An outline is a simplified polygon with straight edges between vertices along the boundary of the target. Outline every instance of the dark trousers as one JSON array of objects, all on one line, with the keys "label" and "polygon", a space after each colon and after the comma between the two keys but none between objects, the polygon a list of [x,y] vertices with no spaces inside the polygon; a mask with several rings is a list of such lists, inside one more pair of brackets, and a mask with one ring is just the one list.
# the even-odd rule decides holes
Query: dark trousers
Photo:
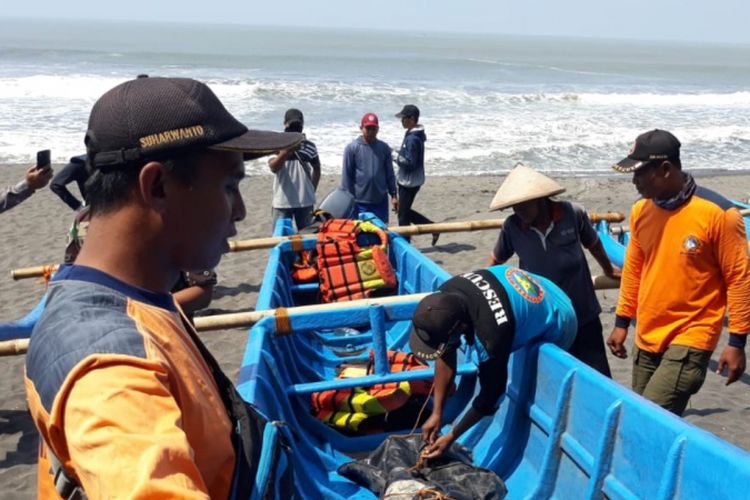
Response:
[{"label": "dark trousers", "polygon": [[430,224],[432,221],[411,208],[414,202],[416,196],[420,189],[420,186],[414,187],[407,187],[398,185],[398,197],[399,201],[398,218],[399,226],[406,226],[412,224]]},{"label": "dark trousers", "polygon": [[632,385],[635,392],[679,416],[683,414],[691,396],[699,390],[705,379],[712,352],[678,345],[670,345],[664,353],[654,353],[642,350],[634,345],[632,352],[633,364]]},{"label": "dark trousers", "polygon": [[581,361],[595,369],[607,377],[611,378],[611,373],[605,350],[605,346],[603,338],[603,328],[600,320],[597,315],[595,320],[589,322],[583,325],[579,326],[575,340],[568,352]]}]

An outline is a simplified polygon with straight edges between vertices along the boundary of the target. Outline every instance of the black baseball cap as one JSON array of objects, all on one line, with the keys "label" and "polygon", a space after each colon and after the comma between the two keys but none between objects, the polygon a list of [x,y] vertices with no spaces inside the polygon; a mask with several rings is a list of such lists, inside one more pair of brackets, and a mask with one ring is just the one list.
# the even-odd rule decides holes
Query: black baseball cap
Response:
[{"label": "black baseball cap", "polygon": [[89,161],[94,168],[120,167],[139,161],[163,158],[173,153],[192,148],[207,148],[219,150],[242,152],[245,160],[261,157],[295,145],[303,140],[302,134],[250,130],[231,115],[212,91],[204,83],[188,78],[140,77],[121,84],[102,95],[92,108],[85,140]]},{"label": "black baseball cap", "polygon": [[295,108],[291,108],[286,111],[284,118],[284,123],[287,124],[296,123],[300,123],[304,124],[304,118],[303,114],[300,110]]},{"label": "black baseball cap", "polygon": [[627,157],[611,167],[617,171],[623,173],[630,173],[635,171],[654,160],[679,160],[681,143],[674,135],[667,131],[655,129],[638,136]]},{"label": "black baseball cap", "polygon": [[395,115],[397,118],[408,117],[412,117],[418,119],[420,115],[420,112],[417,106],[409,104],[406,104],[400,112]]},{"label": "black baseball cap", "polygon": [[434,360],[457,346],[460,334],[457,329],[460,324],[467,321],[468,317],[463,299],[460,295],[453,293],[438,292],[429,295],[420,301],[413,316],[413,328],[410,336],[409,343],[412,353],[419,358],[425,360]]}]

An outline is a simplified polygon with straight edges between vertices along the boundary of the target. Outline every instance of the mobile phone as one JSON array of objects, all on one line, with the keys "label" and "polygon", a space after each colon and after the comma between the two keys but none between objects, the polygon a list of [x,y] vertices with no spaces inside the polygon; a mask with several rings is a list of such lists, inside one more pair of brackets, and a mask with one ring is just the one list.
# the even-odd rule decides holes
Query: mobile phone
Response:
[{"label": "mobile phone", "polygon": [[44,167],[49,165],[51,161],[51,152],[48,148],[48,150],[42,150],[37,152],[37,158],[36,169],[40,169]]}]

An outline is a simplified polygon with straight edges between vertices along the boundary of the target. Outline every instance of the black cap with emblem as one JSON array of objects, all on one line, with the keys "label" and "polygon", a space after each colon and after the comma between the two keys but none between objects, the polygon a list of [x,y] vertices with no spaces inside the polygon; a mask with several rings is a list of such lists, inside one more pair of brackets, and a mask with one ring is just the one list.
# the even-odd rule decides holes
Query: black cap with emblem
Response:
[{"label": "black cap with emblem", "polygon": [[145,160],[164,158],[171,154],[190,148],[206,148],[242,152],[246,160],[261,157],[295,145],[303,139],[302,134],[250,130],[231,115],[207,85],[192,79],[140,77],[119,85],[107,92],[94,104],[90,116],[85,140],[90,164],[95,168],[117,168]]},{"label": "black cap with emblem", "polygon": [[438,292],[427,296],[418,304],[413,317],[413,328],[410,336],[409,343],[412,353],[419,358],[425,360],[432,360],[438,358],[457,345],[460,333],[457,328],[468,321],[468,315],[463,299],[459,294],[453,293]]},{"label": "black cap with emblem", "polygon": [[674,135],[664,130],[656,129],[642,134],[637,137],[631,150],[627,157],[611,167],[617,171],[623,173],[630,173],[635,171],[652,161],[657,160],[679,160],[681,143]]}]

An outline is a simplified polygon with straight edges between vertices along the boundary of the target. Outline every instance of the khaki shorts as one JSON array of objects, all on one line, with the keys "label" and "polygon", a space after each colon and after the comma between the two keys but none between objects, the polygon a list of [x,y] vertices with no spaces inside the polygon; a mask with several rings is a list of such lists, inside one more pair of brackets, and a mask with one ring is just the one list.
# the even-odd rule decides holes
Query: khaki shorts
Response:
[{"label": "khaki shorts", "polygon": [[632,385],[634,391],[666,409],[678,415],[682,415],[691,396],[699,390],[705,379],[712,352],[678,345],[672,345],[664,353],[653,353],[642,350],[635,345],[632,352],[633,362]]}]

